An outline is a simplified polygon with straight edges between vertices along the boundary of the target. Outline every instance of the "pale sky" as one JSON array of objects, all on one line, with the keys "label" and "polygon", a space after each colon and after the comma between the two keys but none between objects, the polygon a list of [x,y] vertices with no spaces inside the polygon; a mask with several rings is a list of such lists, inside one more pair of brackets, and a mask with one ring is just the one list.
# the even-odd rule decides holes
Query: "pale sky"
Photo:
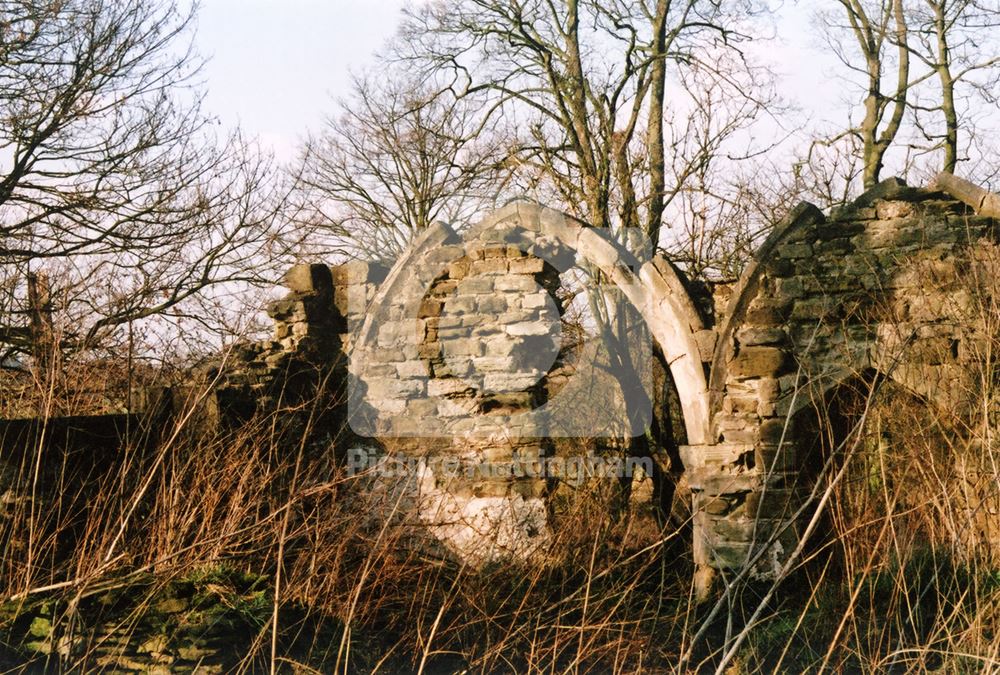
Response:
[{"label": "pale sky", "polygon": [[198,17],[197,44],[199,52],[209,60],[204,73],[207,91],[206,108],[228,126],[239,124],[252,136],[258,136],[263,146],[273,148],[280,159],[291,159],[298,141],[310,129],[317,129],[325,115],[333,109],[333,97],[346,93],[351,69],[359,69],[369,62],[374,51],[394,34],[403,0],[203,0]]},{"label": "pale sky", "polygon": [[[309,130],[317,130],[325,115],[334,109],[334,98],[347,93],[350,72],[371,63],[372,56],[395,32],[404,0],[202,0],[196,42],[199,52],[209,60],[204,72],[207,112],[218,116],[226,127],[238,124],[252,137],[257,137],[264,147],[273,149],[281,161],[293,159],[299,141]],[[823,71],[831,65],[821,52],[823,44],[809,28],[808,18],[812,3],[788,3],[783,7],[780,40],[760,46],[762,55],[785,73],[782,89],[803,107],[803,124],[839,103],[830,95],[842,85],[827,86]]]}]

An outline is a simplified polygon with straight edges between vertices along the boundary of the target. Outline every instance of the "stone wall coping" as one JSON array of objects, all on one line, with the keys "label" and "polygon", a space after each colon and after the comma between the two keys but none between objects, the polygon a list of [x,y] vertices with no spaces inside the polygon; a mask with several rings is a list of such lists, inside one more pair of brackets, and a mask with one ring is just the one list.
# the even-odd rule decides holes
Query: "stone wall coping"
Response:
[{"label": "stone wall coping", "polygon": [[1000,195],[988,191],[970,182],[947,172],[940,172],[931,182],[928,189],[941,191],[970,206],[979,215],[996,218],[1000,218]]}]

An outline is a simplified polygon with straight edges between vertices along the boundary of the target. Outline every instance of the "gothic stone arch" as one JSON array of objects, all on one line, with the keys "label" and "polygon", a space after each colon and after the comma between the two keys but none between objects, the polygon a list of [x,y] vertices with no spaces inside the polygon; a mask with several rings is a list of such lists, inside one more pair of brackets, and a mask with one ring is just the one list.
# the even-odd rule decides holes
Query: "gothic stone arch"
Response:
[{"label": "gothic stone arch", "polygon": [[[796,412],[857,373],[874,370],[940,406],[961,409],[976,386],[966,376],[985,339],[972,296],[962,280],[972,270],[997,277],[1000,197],[945,174],[929,189],[910,188],[895,178],[881,183],[848,206],[826,215],[807,203],[797,207],[760,248],[726,304],[702,316],[673,267],[661,258],[640,262],[613,241],[567,215],[530,203],[509,204],[460,235],[443,224],[426,230],[384,279],[370,265],[350,263],[319,276],[332,279],[333,313],[356,319],[359,326],[343,335],[363,403],[385,409],[416,430],[450,414],[468,392],[460,378],[432,378],[423,361],[441,332],[456,328],[440,322],[445,289],[461,290],[459,300],[477,308],[505,309],[487,298],[496,290],[532,297],[499,322],[508,334],[545,340],[543,326],[553,310],[543,299],[562,256],[586,260],[611,278],[641,315],[665,355],[679,393],[688,440],[681,452],[694,510],[694,550],[700,591],[706,590],[716,570],[773,578],[802,539],[802,522],[787,518],[802,497],[791,485],[813,458],[804,455],[786,423]],[[528,552],[545,538],[544,481],[506,476],[468,482],[448,491],[432,470],[423,471],[421,488],[452,523],[435,531],[454,548],[488,556]],[[524,393],[507,381],[508,390],[489,411],[498,434],[467,434],[483,416],[470,415],[448,438],[412,437],[398,449],[423,459],[442,453],[467,461],[506,457],[534,442],[524,426],[519,441],[501,433],[504,423],[545,399],[543,388],[526,381]],[[336,323],[322,319],[329,291],[317,287],[315,265],[297,269],[286,280],[293,294],[276,305],[277,337],[264,361],[269,364]],[[469,358],[504,358],[471,343]],[[375,362],[373,370],[353,365]]]},{"label": "gothic stone arch", "polygon": [[[675,270],[661,259],[639,260],[609,236],[565,214],[528,202],[516,202],[498,210],[460,235],[443,223],[426,230],[408,249],[376,291],[354,340],[350,361],[358,384],[351,421],[359,433],[380,438],[386,447],[413,457],[445,456],[462,463],[506,462],[529,451],[544,455],[545,417],[531,417],[535,407],[549,402],[546,382],[504,371],[518,355],[511,345],[535,339],[528,352],[551,348],[545,322],[559,319],[558,309],[543,298],[558,285],[558,273],[580,262],[598,269],[620,291],[642,319],[662,351],[680,399],[687,439],[699,444],[709,443],[709,396],[699,337],[706,327]],[[527,553],[546,540],[544,479],[504,475],[462,480],[427,465],[420,465],[418,509],[436,535],[468,558]],[[468,370],[440,357],[442,349],[468,361],[485,378],[471,387]],[[442,315],[450,307],[459,310],[462,322],[484,322],[458,325],[456,317]],[[501,391],[483,395],[481,389]]]}]

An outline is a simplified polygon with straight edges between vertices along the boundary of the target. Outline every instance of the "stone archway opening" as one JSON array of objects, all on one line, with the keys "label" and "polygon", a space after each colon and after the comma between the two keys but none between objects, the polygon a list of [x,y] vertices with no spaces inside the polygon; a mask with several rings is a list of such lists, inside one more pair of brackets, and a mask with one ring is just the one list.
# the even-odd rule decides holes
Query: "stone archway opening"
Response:
[{"label": "stone archway opening", "polygon": [[[277,324],[275,339],[262,345],[247,370],[264,374],[252,386],[271,392],[287,378],[286,362],[324,365],[337,344],[348,354],[352,369],[345,378],[352,397],[347,416],[360,436],[373,437],[424,463],[435,455],[474,461],[486,453],[507,462],[519,443],[537,446],[555,427],[543,418],[511,418],[551,402],[559,369],[527,361],[522,389],[486,386],[486,378],[439,377],[429,363],[440,356],[442,320],[464,320],[447,296],[436,310],[428,309],[428,288],[445,280],[441,271],[463,260],[494,276],[485,295],[471,290],[458,303],[483,295],[491,303],[496,278],[522,285],[526,296],[545,286],[545,262],[558,272],[578,260],[593,267],[634,308],[668,377],[676,393],[677,417],[673,418],[686,491],[690,490],[698,594],[707,593],[714,570],[725,570],[728,578],[775,577],[798,542],[789,540],[769,554],[770,568],[751,565],[758,520],[780,520],[787,506],[777,489],[795,479],[800,467],[783,454],[784,443],[801,444],[805,431],[785,438],[787,421],[811,392],[821,392],[866,369],[881,370],[916,392],[967,417],[985,369],[996,311],[962,285],[964,276],[995,279],[998,234],[992,196],[947,176],[931,189],[917,189],[890,178],[828,217],[809,204],[799,205],[768,237],[725,302],[719,293],[706,305],[694,303],[679,273],[662,258],[639,259],[614,239],[562,213],[528,202],[511,203],[460,233],[440,224],[423,231],[387,274],[365,263],[300,266],[285,280],[292,293],[271,308]],[[436,476],[423,472],[427,486],[448,498],[460,532],[472,513],[509,514],[519,510],[534,524],[509,528],[511,542],[530,540],[545,512],[545,480],[512,480],[509,473],[468,482],[459,496],[441,488]],[[452,364],[459,371],[480,356],[503,366],[508,353],[480,353],[475,330],[464,335],[475,354],[451,350]],[[538,317],[509,316],[500,323],[525,337],[546,322]],[[486,518],[485,527],[466,540],[493,555],[486,539],[497,530]],[[982,437],[995,437],[995,405],[981,416]],[[472,259],[468,246],[505,252]],[[464,396],[475,405],[466,410],[455,404]],[[537,306],[516,309],[542,311],[547,301],[541,296]],[[491,396],[475,399],[481,389],[493,389]],[[547,328],[532,337],[546,341]],[[436,354],[421,354],[436,343]]]},{"label": "stone archway opening", "polygon": [[[368,426],[356,430],[427,461],[432,453],[458,462],[462,476],[446,476],[440,468],[424,466],[419,489],[429,506],[420,511],[433,532],[461,555],[478,559],[524,554],[545,545],[547,527],[539,521],[551,476],[523,476],[522,457],[549,458],[553,438],[642,439],[651,423],[652,391],[642,379],[651,376],[652,345],[656,343],[674,386],[686,437],[703,443],[708,437],[708,399],[702,355],[695,338],[703,323],[674,270],[661,260],[639,258],[611,237],[560,213],[533,204],[515,203],[457,235],[444,225],[425,233],[395,266],[370,304],[351,353],[351,368],[362,387]],[[587,289],[592,310],[605,313],[596,335],[576,325],[582,344],[568,350],[561,339],[571,326],[553,326],[554,313],[564,314],[558,283],[579,269],[607,285]],[[491,465],[487,476],[478,471],[484,462]],[[652,459],[648,447],[637,460]]]}]

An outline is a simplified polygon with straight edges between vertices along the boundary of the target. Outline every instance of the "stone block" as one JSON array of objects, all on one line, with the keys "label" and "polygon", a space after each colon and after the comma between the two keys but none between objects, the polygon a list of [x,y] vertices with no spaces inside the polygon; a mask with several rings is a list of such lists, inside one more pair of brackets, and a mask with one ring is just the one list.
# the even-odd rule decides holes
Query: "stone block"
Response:
[{"label": "stone block", "polygon": [[331,266],[330,271],[334,285],[339,288],[348,286],[369,284],[376,285],[382,282],[386,277],[389,271],[387,267],[378,263],[355,260]]},{"label": "stone block", "polygon": [[412,319],[395,322],[385,322],[378,327],[378,336],[377,343],[379,347],[398,348],[408,344],[418,344],[423,341],[426,331],[426,327],[422,319]]},{"label": "stone block", "polygon": [[307,315],[306,308],[301,296],[292,295],[283,299],[270,303],[267,308],[267,313],[274,321],[283,321],[287,323],[301,322],[307,320]]},{"label": "stone block", "polygon": [[729,542],[717,543],[712,546],[710,552],[710,562],[711,566],[717,569],[737,569],[741,567],[747,559],[750,554],[750,544]]},{"label": "stone block", "polygon": [[535,257],[526,257],[516,260],[512,260],[508,263],[508,267],[511,273],[526,275],[534,275],[543,273],[545,270],[545,260]]},{"label": "stone block", "polygon": [[505,326],[505,331],[512,336],[534,336],[554,334],[558,334],[559,326],[554,322],[539,320],[540,321],[522,322],[516,323]]},{"label": "stone block", "polygon": [[456,278],[451,278],[438,280],[433,287],[432,292],[434,296],[440,298],[445,297],[457,291],[459,282],[463,278],[461,277]]},{"label": "stone block", "polygon": [[431,298],[424,298],[418,310],[417,318],[439,317],[444,306],[442,301]]},{"label": "stone block", "polygon": [[471,265],[471,261],[467,258],[463,258],[452,262],[448,265],[448,275],[451,280],[460,280],[466,277],[469,273]]},{"label": "stone block", "polygon": [[721,467],[737,464],[746,454],[753,451],[753,446],[749,444],[731,443],[718,443],[693,446],[683,445],[679,447],[679,453],[685,469],[689,471],[701,469],[710,466],[714,466],[721,470]]},{"label": "stone block", "polygon": [[446,299],[443,306],[443,311],[445,315],[461,315],[470,314],[476,311],[478,304],[477,295],[456,295]]},{"label": "stone block", "polygon": [[791,315],[791,319],[795,321],[809,321],[820,320],[832,313],[833,302],[828,298],[821,297],[819,298],[809,298],[797,300],[794,305]]},{"label": "stone block", "polygon": [[545,307],[548,303],[553,301],[547,293],[543,291],[527,294],[520,296],[520,306],[524,309],[539,309]]},{"label": "stone block", "polygon": [[488,259],[474,261],[471,266],[470,270],[471,274],[478,275],[501,275],[507,273],[507,260],[503,258],[486,258]]},{"label": "stone block", "polygon": [[442,349],[447,356],[480,356],[484,354],[485,350],[485,345],[483,341],[476,338],[461,337],[442,339]]},{"label": "stone block", "polygon": [[786,344],[788,340],[786,332],[783,329],[775,327],[765,327],[752,326],[740,329],[737,333],[737,340],[742,347],[755,346],[778,345],[782,345]]},{"label": "stone block", "polygon": [[819,242],[814,245],[814,252],[816,256],[821,256],[824,260],[828,260],[832,257],[843,257],[855,250],[855,246],[850,239],[835,239],[829,241]]},{"label": "stone block", "polygon": [[447,269],[447,265],[465,256],[465,248],[461,245],[453,244],[451,245],[439,245],[427,251],[424,258],[421,262],[429,268],[441,268],[432,270],[435,277],[442,271]]},{"label": "stone block", "polygon": [[757,394],[759,399],[763,401],[774,401],[781,397],[781,392],[780,381],[776,378],[769,377],[760,379],[757,384]]},{"label": "stone block", "polygon": [[465,417],[475,414],[475,405],[471,398],[461,399],[441,398],[437,400],[437,414],[441,417]]},{"label": "stone block", "polygon": [[788,318],[792,305],[790,301],[782,299],[774,300],[758,300],[753,303],[746,313],[745,320],[745,324],[754,324],[760,326],[767,326],[780,325]]},{"label": "stone block", "polygon": [[427,392],[429,396],[438,397],[448,397],[472,392],[473,388],[471,384],[462,379],[456,378],[436,378],[428,381],[427,386]]},{"label": "stone block", "polygon": [[861,233],[865,231],[865,223],[862,221],[853,221],[835,220],[815,225],[813,229],[817,237],[822,240],[829,240],[850,237]]},{"label": "stone block", "polygon": [[366,397],[369,401],[378,402],[385,399],[397,399],[423,395],[425,390],[425,381],[418,379],[380,378],[364,378],[364,383],[367,387]]},{"label": "stone block", "polygon": [[746,428],[740,429],[732,429],[724,430],[721,435],[721,441],[730,444],[747,444],[752,443],[755,439],[756,433],[755,429]]},{"label": "stone block", "polygon": [[294,292],[306,294],[332,294],[333,280],[330,269],[327,265],[302,263],[295,265],[287,271],[282,280],[283,285]]},{"label": "stone block", "polygon": [[783,419],[770,419],[762,422],[758,428],[758,442],[765,444],[776,445],[783,440],[790,440],[791,436],[790,430],[786,430],[786,421]]},{"label": "stone block", "polygon": [[781,445],[773,444],[759,444],[755,450],[755,465],[761,471],[766,472],[783,473],[793,471],[797,468],[797,456],[795,442],[786,442]]},{"label": "stone block", "polygon": [[731,513],[735,507],[736,500],[728,497],[702,494],[698,494],[695,503],[695,509],[702,511],[712,516],[723,516]]},{"label": "stone block", "polygon": [[801,243],[790,243],[786,244],[782,244],[777,247],[777,255],[783,258],[793,259],[804,258],[810,258],[813,254],[813,248],[809,244]]},{"label": "stone block", "polygon": [[494,278],[483,276],[476,276],[462,279],[457,286],[457,292],[462,295],[474,295],[479,294],[492,293],[494,289]]},{"label": "stone block", "polygon": [[534,386],[539,380],[541,373],[488,373],[484,379],[484,388],[491,392],[513,392],[526,390]]},{"label": "stone block", "polygon": [[491,296],[479,296],[476,309],[479,313],[489,315],[499,315],[506,311],[508,304],[507,300],[500,294]]},{"label": "stone block", "polygon": [[802,297],[806,293],[802,279],[798,277],[790,277],[776,280],[776,295],[782,298],[792,300]]},{"label": "stone block", "polygon": [[723,401],[723,412],[740,414],[749,413],[756,413],[758,402],[757,398],[726,396]]},{"label": "stone block", "polygon": [[759,377],[776,377],[788,371],[794,361],[784,349],[776,347],[755,346],[741,348],[734,359],[729,363],[729,373],[731,377],[738,379],[745,379]]},{"label": "stone block", "polygon": [[762,485],[761,476],[755,472],[744,472],[734,473],[722,471],[715,467],[707,466],[703,468],[687,472],[688,483],[692,490],[700,491],[708,495],[719,495],[758,491]]},{"label": "stone block", "polygon": [[486,354],[494,356],[506,356],[511,354],[521,344],[520,340],[511,338],[505,334],[494,337],[489,337],[484,339]]},{"label": "stone block", "polygon": [[914,204],[909,202],[897,201],[880,201],[875,203],[875,209],[877,218],[885,220],[904,218],[912,216],[915,211]]},{"label": "stone block", "polygon": [[482,356],[472,359],[473,369],[477,372],[511,372],[516,366],[516,359],[512,356]]},{"label": "stone block", "polygon": [[394,367],[397,374],[403,378],[429,377],[430,373],[425,362],[421,360],[410,360],[405,362],[396,363]]},{"label": "stone block", "polygon": [[523,275],[507,276],[496,279],[494,283],[494,288],[499,291],[515,291],[527,293],[531,293],[537,291],[539,287],[536,281],[531,276]]},{"label": "stone block", "polygon": [[712,521],[713,534],[717,537],[719,541],[724,541],[730,544],[741,543],[749,543],[766,538],[767,532],[762,530],[757,521],[750,519],[719,518]]},{"label": "stone block", "polygon": [[694,333],[694,339],[698,349],[700,360],[704,363],[710,363],[714,357],[714,354],[718,340],[718,332],[713,330],[701,330]]}]

